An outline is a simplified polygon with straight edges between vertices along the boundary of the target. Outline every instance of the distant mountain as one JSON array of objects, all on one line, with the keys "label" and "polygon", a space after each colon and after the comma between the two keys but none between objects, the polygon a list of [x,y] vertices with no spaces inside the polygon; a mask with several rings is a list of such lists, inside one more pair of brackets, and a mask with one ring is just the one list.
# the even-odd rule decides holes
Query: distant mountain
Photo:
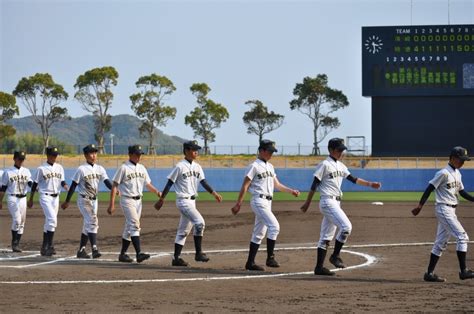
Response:
[{"label": "distant mountain", "polygon": [[[113,140],[114,146],[114,153],[125,153],[128,145],[135,144],[139,144],[145,147],[148,145],[148,140],[140,136],[138,129],[142,122],[135,116],[125,114],[112,116],[112,126],[110,131],[105,134],[105,143],[106,151],[110,152],[110,134],[114,134]],[[53,124],[50,131],[51,136],[63,142],[71,145],[84,146],[89,143],[96,143],[94,136],[94,124],[92,115],[88,115]],[[167,135],[160,130],[156,128],[155,143],[157,153],[180,153],[182,150],[181,145],[185,140],[179,137]],[[32,116],[11,119],[7,123],[13,126],[17,131],[17,133],[31,133],[41,135],[41,131],[38,125],[34,121]]]}]

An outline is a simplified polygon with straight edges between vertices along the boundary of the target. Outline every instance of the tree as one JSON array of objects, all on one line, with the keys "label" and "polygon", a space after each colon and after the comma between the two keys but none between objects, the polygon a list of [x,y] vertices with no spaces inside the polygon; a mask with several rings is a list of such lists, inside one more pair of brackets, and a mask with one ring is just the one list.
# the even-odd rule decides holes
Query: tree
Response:
[{"label": "tree", "polygon": [[141,135],[145,134],[149,140],[149,146],[148,150],[149,154],[155,154],[155,149],[153,144],[155,129],[159,126],[165,126],[169,119],[174,119],[176,115],[176,108],[164,105],[164,99],[173,93],[176,89],[171,80],[164,76],[160,76],[156,74],[150,74],[152,75],[140,77],[136,83],[137,88],[141,89],[139,93],[134,94],[129,97],[132,102],[132,108],[138,117],[142,119],[142,124],[139,129]]},{"label": "tree", "polygon": [[283,124],[284,116],[276,113],[272,111],[269,112],[267,107],[259,100],[250,100],[244,103],[253,107],[248,111],[244,113],[243,120],[247,128],[247,134],[254,134],[258,135],[259,139],[259,143],[263,139],[263,135],[268,133],[278,128]]},{"label": "tree", "polygon": [[25,77],[20,80],[13,92],[14,95],[21,99],[26,108],[32,115],[35,121],[40,127],[42,133],[43,143],[43,151],[49,144],[50,135],[49,130],[54,123],[71,119],[66,108],[59,105],[68,99],[68,94],[60,84],[55,83],[51,75],[47,73],[38,73],[28,78]]},{"label": "tree", "polygon": [[118,81],[118,73],[114,67],[107,66],[100,68],[95,68],[88,71],[78,77],[74,86],[77,90],[74,97],[83,105],[83,109],[91,113],[95,116],[94,124],[95,122],[95,138],[98,144],[99,153],[104,153],[104,134],[109,131],[111,127],[111,116],[108,112],[112,105],[113,98],[114,96],[111,89],[112,87],[117,85]]},{"label": "tree", "polygon": [[326,74],[318,74],[316,78],[305,77],[302,83],[297,84],[293,91],[294,99],[290,101],[290,107],[293,111],[296,109],[310,118],[313,123],[313,155],[320,155],[319,145],[331,130],[340,126],[339,118],[331,116],[332,113],[349,105],[347,98],[340,90],[333,89],[328,86],[328,79]]},{"label": "tree", "polygon": [[226,108],[222,105],[213,101],[207,97],[208,94],[211,90],[206,83],[195,83],[190,88],[191,92],[196,96],[198,105],[189,115],[185,116],[185,124],[190,126],[194,131],[195,137],[201,137],[204,142],[204,153],[208,155],[209,151],[208,143],[214,142],[215,138],[215,134],[213,130],[220,127],[221,123],[226,121],[229,117],[229,114]]},{"label": "tree", "polygon": [[0,110],[2,111],[2,115],[0,118],[0,138],[4,138],[15,135],[16,131],[14,127],[10,125],[5,124],[5,122],[13,118],[14,116],[19,114],[19,109],[16,103],[16,99],[13,95],[0,91]]}]

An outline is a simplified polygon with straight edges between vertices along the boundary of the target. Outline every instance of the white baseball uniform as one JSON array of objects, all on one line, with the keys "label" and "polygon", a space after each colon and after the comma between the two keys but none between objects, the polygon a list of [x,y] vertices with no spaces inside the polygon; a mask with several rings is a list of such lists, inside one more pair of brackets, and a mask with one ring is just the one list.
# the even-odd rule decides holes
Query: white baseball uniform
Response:
[{"label": "white baseball uniform", "polygon": [[250,204],[255,216],[255,222],[251,242],[260,245],[268,229],[267,239],[276,240],[280,230],[280,226],[278,221],[273,213],[271,208],[274,189],[274,179],[277,177],[273,166],[270,162],[257,159],[247,168],[246,175],[251,181],[248,191],[252,194]]},{"label": "white baseball uniform", "polygon": [[436,199],[435,208],[435,214],[438,220],[437,235],[432,251],[433,255],[441,256],[443,251],[446,249],[450,236],[456,237],[457,244],[456,251],[467,252],[467,243],[469,239],[468,235],[459,221],[455,213],[458,202],[458,192],[464,189],[462,178],[460,171],[448,165],[436,173],[434,177],[429,183],[435,187],[435,195]]},{"label": "white baseball uniform", "polygon": [[56,163],[52,165],[46,162],[38,168],[33,181],[37,183],[39,194],[39,202],[43,210],[45,217],[44,232],[50,231],[54,232],[57,226],[57,217],[59,206],[59,195],[61,191],[61,182],[64,181],[64,169],[60,164]]},{"label": "white baseball uniform", "polygon": [[4,171],[2,176],[1,185],[8,187],[5,192],[7,196],[7,203],[8,209],[12,217],[11,231],[15,231],[19,234],[23,234],[26,219],[27,203],[26,195],[28,188],[28,183],[31,182],[31,174],[29,169],[23,167],[17,168],[16,166],[12,166]]},{"label": "white baseball uniform", "polygon": [[339,204],[343,194],[341,189],[342,181],[350,175],[348,168],[343,163],[332,158],[328,157],[317,165],[314,175],[321,183],[319,185],[320,195],[321,195],[319,204],[320,210],[324,217],[321,224],[320,239],[318,245],[319,248],[326,249],[328,241],[333,240],[337,227],[339,230],[336,238],[340,243],[345,243],[352,229],[352,225],[347,216]]},{"label": "white baseball uniform", "polygon": [[203,236],[205,226],[205,222],[202,216],[196,208],[196,199],[198,195],[198,185],[205,177],[202,167],[194,161],[191,163],[185,159],[179,161],[167,178],[173,182],[176,194],[176,205],[181,214],[176,236],[175,243],[184,246],[187,237],[194,225],[194,236]]},{"label": "white baseball uniform", "polygon": [[108,179],[108,176],[104,168],[101,165],[85,163],[78,168],[72,179],[77,185],[77,190],[78,194],[77,200],[77,204],[83,217],[83,226],[82,233],[86,235],[89,233],[97,233],[99,227],[98,224],[98,218],[97,213],[98,207],[97,194],[98,196],[99,183]]},{"label": "white baseball uniform", "polygon": [[135,164],[130,161],[127,161],[119,167],[112,180],[117,183],[119,191],[121,196],[120,203],[122,209],[126,220],[122,237],[126,240],[131,241],[131,236],[140,236],[140,220],[142,208],[142,198],[144,185],[152,182],[145,167],[139,163]]}]

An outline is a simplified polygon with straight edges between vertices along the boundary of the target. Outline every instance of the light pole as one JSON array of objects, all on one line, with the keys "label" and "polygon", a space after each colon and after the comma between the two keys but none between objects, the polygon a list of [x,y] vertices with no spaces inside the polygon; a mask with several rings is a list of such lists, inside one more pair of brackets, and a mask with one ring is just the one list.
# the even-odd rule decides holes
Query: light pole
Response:
[{"label": "light pole", "polygon": [[110,150],[112,156],[114,153],[114,148],[113,139],[115,135],[111,133],[109,136],[110,138],[110,142],[111,148]]}]

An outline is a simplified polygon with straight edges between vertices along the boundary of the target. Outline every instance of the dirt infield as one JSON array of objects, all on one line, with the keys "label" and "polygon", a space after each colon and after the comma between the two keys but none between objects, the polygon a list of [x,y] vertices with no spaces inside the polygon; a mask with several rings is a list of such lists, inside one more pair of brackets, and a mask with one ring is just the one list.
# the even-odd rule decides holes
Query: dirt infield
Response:
[{"label": "dirt infield", "polygon": [[[365,203],[342,203],[353,224],[353,232],[342,255],[345,263],[355,268],[340,271],[333,278],[323,278],[312,275],[315,259],[314,243],[318,238],[321,218],[315,201],[309,213],[303,215],[297,208],[302,202],[274,202],[273,207],[281,226],[276,255],[282,267],[257,274],[243,270],[254,220],[254,216],[247,203],[237,217],[230,214],[231,202],[217,203],[197,202],[207,223],[203,246],[211,260],[207,263],[196,263],[191,253],[183,256],[192,266],[187,268],[172,268],[170,264],[174,238],[179,216],[173,202],[167,202],[160,212],[153,210],[150,202],[145,204],[142,219],[142,250],[153,254],[151,259],[141,264],[123,264],[116,261],[124,219],[119,207],[113,217],[108,217],[102,203],[100,211],[99,247],[105,256],[97,260],[79,260],[75,258],[82,223],[80,214],[75,205],[59,213],[59,226],[55,237],[58,254],[54,259],[37,256],[42,236],[43,214],[37,203],[28,213],[26,231],[22,239],[24,254],[0,253],[0,312],[32,311],[101,312],[130,311],[153,312],[235,312],[245,311],[290,312],[364,312],[468,312],[473,310],[474,292],[474,281],[462,281],[457,278],[458,267],[454,244],[450,246],[437,267],[437,273],[447,278],[447,283],[439,284],[424,283],[422,279],[428,260],[432,242],[437,229],[432,206],[426,206],[418,218],[411,217],[409,211],[413,204],[394,203],[376,206]],[[468,234],[474,237],[474,205],[464,204],[456,211]],[[7,249],[10,239],[10,218],[6,209],[0,211],[0,247]],[[266,255],[263,244],[256,261],[264,265]],[[185,247],[186,251],[192,253],[193,243],[191,235]],[[474,268],[473,249],[468,254],[468,265]]]}]

